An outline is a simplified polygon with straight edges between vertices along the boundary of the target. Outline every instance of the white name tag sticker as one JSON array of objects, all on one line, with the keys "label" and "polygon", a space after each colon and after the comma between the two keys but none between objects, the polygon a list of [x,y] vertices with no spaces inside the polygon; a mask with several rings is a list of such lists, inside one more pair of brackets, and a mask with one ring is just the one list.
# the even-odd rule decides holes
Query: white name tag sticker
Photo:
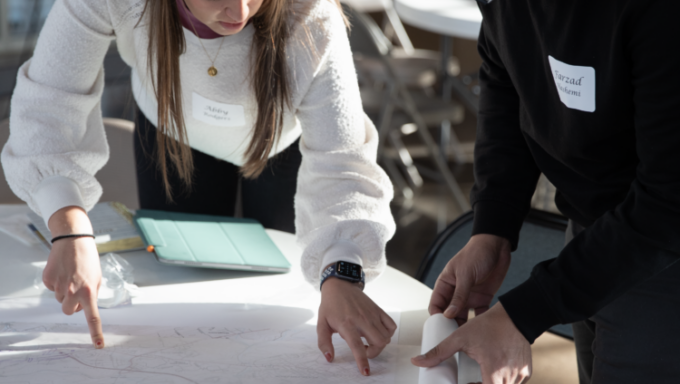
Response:
[{"label": "white name tag sticker", "polygon": [[595,112],[595,70],[593,67],[575,66],[564,63],[548,55],[549,62],[560,99],[568,108],[589,112]]},{"label": "white name tag sticker", "polygon": [[197,120],[212,125],[226,127],[239,127],[245,125],[245,116],[243,106],[226,104],[213,101],[203,97],[194,92],[192,100],[193,106],[193,117]]}]

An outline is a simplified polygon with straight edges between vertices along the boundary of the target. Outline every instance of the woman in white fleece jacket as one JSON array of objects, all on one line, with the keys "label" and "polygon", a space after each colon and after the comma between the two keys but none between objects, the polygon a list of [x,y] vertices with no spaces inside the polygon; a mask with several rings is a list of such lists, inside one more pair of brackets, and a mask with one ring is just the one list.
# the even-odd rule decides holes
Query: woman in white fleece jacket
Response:
[{"label": "woman in white fleece jacket", "polygon": [[[86,212],[98,201],[102,190],[94,175],[107,161],[109,153],[102,122],[100,100],[103,87],[103,57],[114,38],[123,60],[132,67],[133,94],[138,106],[136,150],[141,208],[231,215],[237,182],[243,181],[244,214],[263,221],[267,226],[292,231],[293,226],[304,249],[302,265],[306,279],[318,289],[322,270],[340,260],[361,265],[369,282],[385,269],[384,246],[395,230],[389,207],[392,185],[376,163],[377,133],[363,112],[343,16],[336,0],[58,0],[54,6],[41,33],[33,58],[21,67],[11,107],[10,138],[2,153],[2,164],[12,190],[44,218],[54,236],[93,233]],[[323,285],[318,324],[319,348],[329,362],[333,359],[332,333],[339,332],[351,347],[362,375],[370,373],[367,359],[379,355],[396,328],[394,322],[362,292],[361,285],[330,277]],[[96,301],[101,275],[95,244],[91,237],[68,237],[54,242],[43,278],[68,315],[84,309],[96,348],[105,346]],[[366,349],[360,337],[369,341]]]}]

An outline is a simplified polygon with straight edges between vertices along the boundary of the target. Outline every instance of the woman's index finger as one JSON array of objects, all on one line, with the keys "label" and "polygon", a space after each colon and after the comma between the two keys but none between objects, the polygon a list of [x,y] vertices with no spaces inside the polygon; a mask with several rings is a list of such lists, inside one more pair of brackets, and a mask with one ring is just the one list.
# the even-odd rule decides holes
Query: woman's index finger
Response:
[{"label": "woman's index finger", "polygon": [[80,301],[83,309],[89,329],[93,344],[96,349],[104,348],[105,344],[101,321],[97,305],[97,300],[96,296],[92,296],[87,300]]},{"label": "woman's index finger", "polygon": [[365,345],[361,338],[361,336],[356,330],[352,329],[344,329],[339,332],[346,342],[352,351],[358,368],[361,374],[365,376],[370,376],[370,369]]}]

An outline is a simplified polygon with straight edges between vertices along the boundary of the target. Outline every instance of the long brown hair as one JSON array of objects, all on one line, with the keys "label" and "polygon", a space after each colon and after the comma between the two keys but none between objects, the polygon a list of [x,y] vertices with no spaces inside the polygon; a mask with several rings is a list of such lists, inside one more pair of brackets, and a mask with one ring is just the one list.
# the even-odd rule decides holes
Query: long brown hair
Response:
[{"label": "long brown hair", "polygon": [[[142,18],[146,15],[148,24],[148,65],[156,98],[158,102],[158,118],[156,155],[158,168],[161,173],[168,200],[172,201],[172,187],[169,182],[167,158],[189,192],[191,188],[193,164],[190,148],[187,144],[187,136],[182,105],[182,85],[180,79],[179,56],[185,52],[186,46],[179,11],[174,0],[146,0]],[[291,24],[294,0],[264,0],[259,12],[250,19],[255,27],[251,57],[254,69],[251,75],[252,86],[257,102],[258,110],[252,138],[245,153],[247,160],[241,168],[242,175],[247,178],[255,178],[264,170],[269,156],[281,134],[285,108],[290,107],[291,89],[288,77],[288,67],[286,58],[286,44],[291,34]],[[342,14],[342,9],[339,0],[329,0],[336,3]],[[343,19],[347,22],[343,12]]]}]

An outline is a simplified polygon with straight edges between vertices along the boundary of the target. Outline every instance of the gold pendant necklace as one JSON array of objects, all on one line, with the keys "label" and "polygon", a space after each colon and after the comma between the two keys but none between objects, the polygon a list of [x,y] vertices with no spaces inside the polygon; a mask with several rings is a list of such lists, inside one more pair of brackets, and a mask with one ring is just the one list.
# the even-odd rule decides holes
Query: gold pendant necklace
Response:
[{"label": "gold pendant necklace", "polygon": [[[224,42],[224,36],[222,37],[222,41],[216,55],[214,59],[211,58],[201,40],[193,23],[191,16],[188,17],[197,38],[198,38],[200,44],[211,62],[211,66],[207,71],[209,76],[214,77],[218,74],[218,70],[216,69],[214,65],[217,58]],[[186,11],[190,12],[188,8],[185,3]]]}]

